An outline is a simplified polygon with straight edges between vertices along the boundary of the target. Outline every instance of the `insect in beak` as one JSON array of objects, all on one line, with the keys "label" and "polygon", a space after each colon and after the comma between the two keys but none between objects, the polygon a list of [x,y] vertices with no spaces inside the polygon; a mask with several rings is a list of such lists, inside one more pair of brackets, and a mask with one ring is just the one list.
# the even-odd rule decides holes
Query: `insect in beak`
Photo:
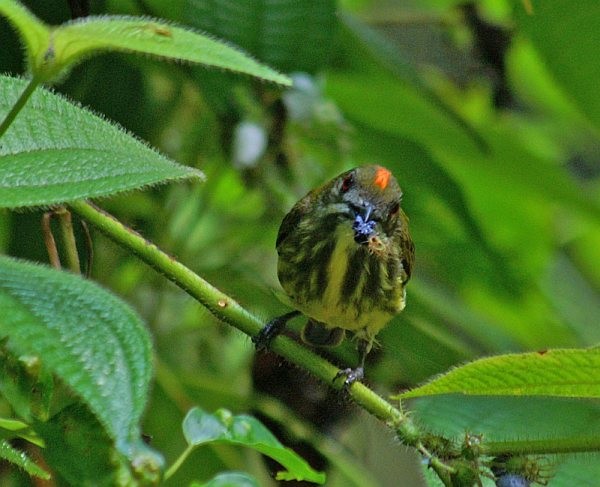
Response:
[{"label": "insect in beak", "polygon": [[362,215],[360,211],[356,212],[355,218],[353,223],[354,237],[355,242],[359,244],[368,244],[370,237],[376,234],[375,230],[376,222],[377,221],[369,219],[372,213],[373,208],[370,204],[366,203],[363,209]]}]

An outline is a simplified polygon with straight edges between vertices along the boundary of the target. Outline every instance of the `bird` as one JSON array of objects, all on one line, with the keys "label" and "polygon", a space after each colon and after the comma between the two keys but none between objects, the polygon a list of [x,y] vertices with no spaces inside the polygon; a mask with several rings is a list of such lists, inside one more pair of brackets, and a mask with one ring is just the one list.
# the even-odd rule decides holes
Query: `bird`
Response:
[{"label": "bird", "polygon": [[374,345],[376,334],[406,307],[406,286],[413,270],[415,250],[408,226],[408,218],[401,207],[403,193],[396,179],[388,168],[378,165],[364,165],[344,172],[301,198],[285,216],[280,226],[276,242],[278,257],[277,273],[279,281],[286,294],[286,299],[294,310],[269,321],[253,339],[258,349],[267,348],[273,339],[283,331],[288,321],[302,314],[308,318],[300,336],[305,343],[320,347],[332,347],[341,344],[347,332],[353,333],[359,356],[358,367],[341,369],[333,379],[343,378],[346,387],[364,378],[365,358]]}]

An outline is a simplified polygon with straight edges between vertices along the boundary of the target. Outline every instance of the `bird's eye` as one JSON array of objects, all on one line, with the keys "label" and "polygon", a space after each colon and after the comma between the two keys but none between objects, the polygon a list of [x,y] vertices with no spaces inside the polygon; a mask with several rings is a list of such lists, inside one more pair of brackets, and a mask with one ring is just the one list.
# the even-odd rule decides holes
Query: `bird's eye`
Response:
[{"label": "bird's eye", "polygon": [[395,202],[391,207],[389,211],[389,215],[391,216],[395,216],[399,211],[400,207],[400,203],[399,202]]},{"label": "bird's eye", "polygon": [[354,182],[354,177],[352,173],[346,176],[343,180],[341,186],[341,191],[343,192],[347,192],[353,184]]}]

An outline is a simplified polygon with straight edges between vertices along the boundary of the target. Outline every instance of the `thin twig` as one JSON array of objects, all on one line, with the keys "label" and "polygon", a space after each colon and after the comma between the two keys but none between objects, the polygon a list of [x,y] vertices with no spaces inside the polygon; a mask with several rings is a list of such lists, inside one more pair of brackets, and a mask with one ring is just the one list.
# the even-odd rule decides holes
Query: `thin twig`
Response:
[{"label": "thin twig", "polygon": [[51,220],[54,214],[54,211],[48,211],[43,214],[41,222],[44,243],[48,253],[50,263],[53,267],[57,269],[61,269],[61,264],[56,243],[54,236],[52,232],[51,224]]},{"label": "thin twig", "polygon": [[79,220],[83,230],[85,240],[86,252],[86,260],[85,277],[89,278],[91,275],[94,255],[93,242],[87,223],[83,220]]},{"label": "thin twig", "polygon": [[76,241],[73,228],[71,212],[64,207],[60,206],[55,212],[58,217],[59,222],[62,235],[62,239],[64,247],[64,253],[67,261],[67,265],[71,272],[78,274],[81,274],[81,270]]},{"label": "thin twig", "polygon": [[40,79],[34,76],[30,81],[13,106],[0,125],[0,138],[2,137],[17,115],[25,105],[28,100],[33,92],[40,83]]}]

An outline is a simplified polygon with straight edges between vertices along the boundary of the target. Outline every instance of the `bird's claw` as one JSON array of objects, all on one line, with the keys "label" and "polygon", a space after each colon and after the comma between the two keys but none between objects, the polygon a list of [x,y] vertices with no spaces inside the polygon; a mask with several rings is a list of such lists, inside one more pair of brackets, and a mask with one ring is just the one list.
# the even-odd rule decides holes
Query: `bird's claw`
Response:
[{"label": "bird's claw", "polygon": [[274,326],[272,322],[268,322],[255,336],[252,337],[252,342],[254,343],[256,350],[260,351],[268,349],[273,339],[277,336],[279,331],[276,326]]},{"label": "bird's claw", "polygon": [[251,339],[255,345],[256,349],[260,351],[268,349],[274,338],[281,334],[289,320],[299,315],[299,311],[295,310],[278,317],[272,319]]},{"label": "bird's claw", "polygon": [[342,369],[335,375],[334,380],[335,381],[341,377],[345,377],[344,384],[344,388],[349,388],[354,382],[361,381],[364,377],[364,367],[358,367],[354,369],[350,368]]}]

